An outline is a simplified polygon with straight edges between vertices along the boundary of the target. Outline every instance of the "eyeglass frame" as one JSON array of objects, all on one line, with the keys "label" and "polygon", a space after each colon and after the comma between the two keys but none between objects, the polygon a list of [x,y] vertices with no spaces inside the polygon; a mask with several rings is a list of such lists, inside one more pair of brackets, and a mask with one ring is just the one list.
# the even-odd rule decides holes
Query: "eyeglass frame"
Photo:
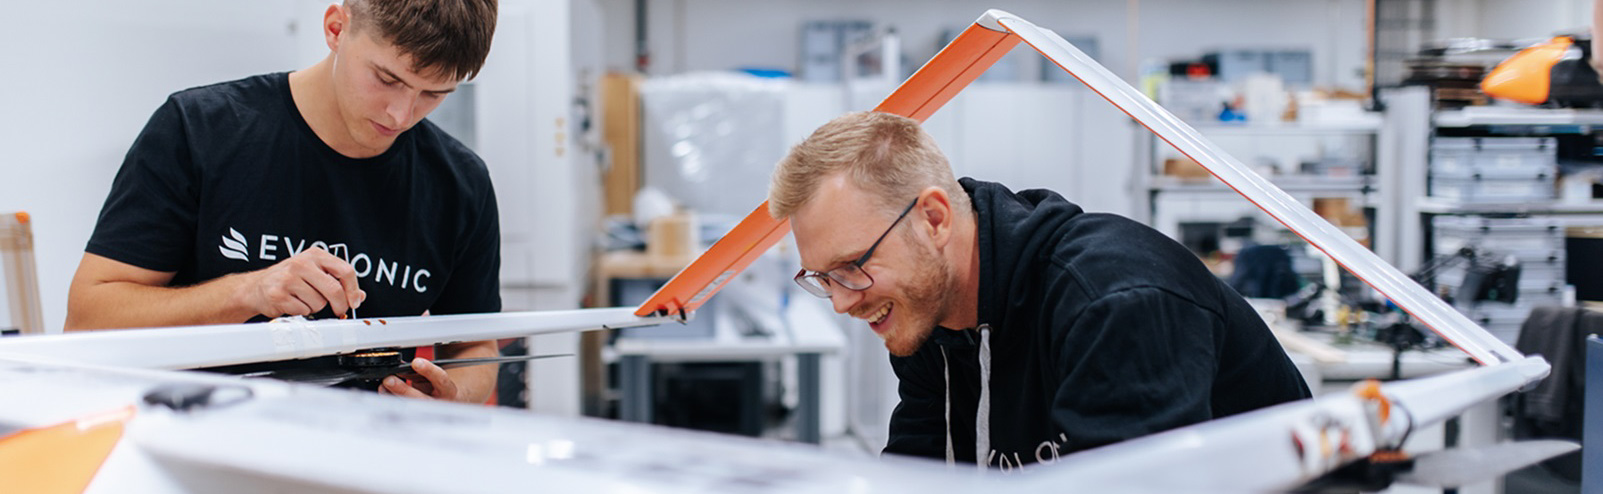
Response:
[{"label": "eyeglass frame", "polygon": [[[793,281],[804,289],[808,293],[818,297],[827,299],[832,298],[833,293],[830,289],[830,285],[837,285],[848,290],[859,291],[865,290],[873,286],[875,280],[862,268],[877,250],[877,248],[889,234],[899,223],[919,203],[918,198],[915,198],[860,257],[851,263],[824,272],[810,271],[803,268],[793,277]],[[867,283],[855,288],[851,286],[845,281],[830,274],[853,268],[861,273],[867,279]],[[810,285],[807,279],[819,280]],[[829,280],[829,285],[824,284],[822,280]],[[815,287],[820,291],[815,291]]]}]

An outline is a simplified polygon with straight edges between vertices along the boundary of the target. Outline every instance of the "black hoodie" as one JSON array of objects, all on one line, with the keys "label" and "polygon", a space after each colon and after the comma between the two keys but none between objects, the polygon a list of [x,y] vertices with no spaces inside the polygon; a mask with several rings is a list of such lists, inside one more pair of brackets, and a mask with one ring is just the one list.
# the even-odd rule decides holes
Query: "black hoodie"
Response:
[{"label": "black hoodie", "polygon": [[980,271],[977,327],[963,330],[937,329],[911,357],[891,357],[901,400],[892,415],[886,453],[922,456],[1010,470],[1034,463],[1050,463],[1069,453],[1310,396],[1302,377],[1256,312],[1183,246],[1151,228],[1120,216],[1088,213],[1049,190],[1028,190],[1016,193],[999,184],[961,178],[976,210]]}]

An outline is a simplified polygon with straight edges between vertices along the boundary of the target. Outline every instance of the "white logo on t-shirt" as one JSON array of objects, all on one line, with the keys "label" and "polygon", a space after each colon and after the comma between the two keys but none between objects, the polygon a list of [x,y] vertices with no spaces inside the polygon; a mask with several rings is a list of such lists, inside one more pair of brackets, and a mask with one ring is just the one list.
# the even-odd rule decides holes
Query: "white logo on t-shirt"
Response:
[{"label": "white logo on t-shirt", "polygon": [[229,236],[222,237],[222,245],[219,246],[219,250],[224,257],[243,261],[248,261],[246,237],[233,228],[229,228]]},{"label": "white logo on t-shirt", "polygon": [[[309,246],[305,238],[296,240],[284,235],[261,234],[257,259],[274,262],[280,260],[280,256],[288,257],[298,254],[308,246],[321,249],[344,260],[352,266],[358,278],[364,278],[424,294],[433,275],[428,269],[381,258],[376,259],[366,253],[359,252],[353,253],[346,243],[329,244],[323,241],[312,241]],[[226,258],[249,262],[250,258],[248,243],[244,235],[230,227],[219,248],[220,253]]]}]

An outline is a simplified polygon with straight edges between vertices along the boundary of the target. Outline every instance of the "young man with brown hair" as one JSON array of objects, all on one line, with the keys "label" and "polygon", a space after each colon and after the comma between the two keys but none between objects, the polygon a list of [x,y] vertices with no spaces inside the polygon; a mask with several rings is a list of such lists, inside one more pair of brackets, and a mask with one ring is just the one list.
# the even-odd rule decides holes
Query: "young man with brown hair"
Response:
[{"label": "young man with brown hair", "polygon": [[769,196],[772,216],[790,219],[803,268],[795,280],[811,294],[831,299],[836,311],[864,319],[889,349],[901,400],[892,415],[886,453],[931,457],[992,468],[1017,469],[1036,462],[1049,463],[1068,453],[1310,396],[1305,382],[1256,312],[1183,247],[1153,229],[1116,215],[1087,213],[1050,190],[1012,191],[999,184],[954,178],[947,159],[915,120],[881,112],[848,114],[822,126],[778,164]]},{"label": "young man with brown hair", "polygon": [[[499,213],[486,166],[473,152],[425,119],[461,82],[478,74],[490,48],[497,15],[497,0],[349,0],[326,9],[321,27],[331,54],[305,70],[257,76],[176,92],[156,111],[125,157],[70,289],[67,330],[80,330],[244,322],[288,315],[340,317],[359,307],[362,317],[499,312]],[[380,391],[408,396],[483,403],[495,387],[494,365],[444,370],[419,358],[413,366],[426,379],[410,384],[391,377]],[[441,345],[440,358],[487,357],[500,353],[493,341]]]}]

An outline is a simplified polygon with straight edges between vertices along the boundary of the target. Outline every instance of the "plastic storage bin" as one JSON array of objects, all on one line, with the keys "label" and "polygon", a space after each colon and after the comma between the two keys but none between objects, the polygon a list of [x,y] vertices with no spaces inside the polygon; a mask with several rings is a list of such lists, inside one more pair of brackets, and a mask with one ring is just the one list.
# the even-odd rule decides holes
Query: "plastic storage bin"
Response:
[{"label": "plastic storage bin", "polygon": [[1553,176],[1556,171],[1556,139],[1549,137],[1448,137],[1434,139],[1431,146],[1430,171],[1433,177],[1444,176],[1496,178],[1526,178],[1544,175]]},{"label": "plastic storage bin", "polygon": [[1487,178],[1472,176],[1435,176],[1430,179],[1430,196],[1468,203],[1509,203],[1550,202],[1556,197],[1554,177],[1550,175],[1528,178],[1507,179],[1501,178]]}]

